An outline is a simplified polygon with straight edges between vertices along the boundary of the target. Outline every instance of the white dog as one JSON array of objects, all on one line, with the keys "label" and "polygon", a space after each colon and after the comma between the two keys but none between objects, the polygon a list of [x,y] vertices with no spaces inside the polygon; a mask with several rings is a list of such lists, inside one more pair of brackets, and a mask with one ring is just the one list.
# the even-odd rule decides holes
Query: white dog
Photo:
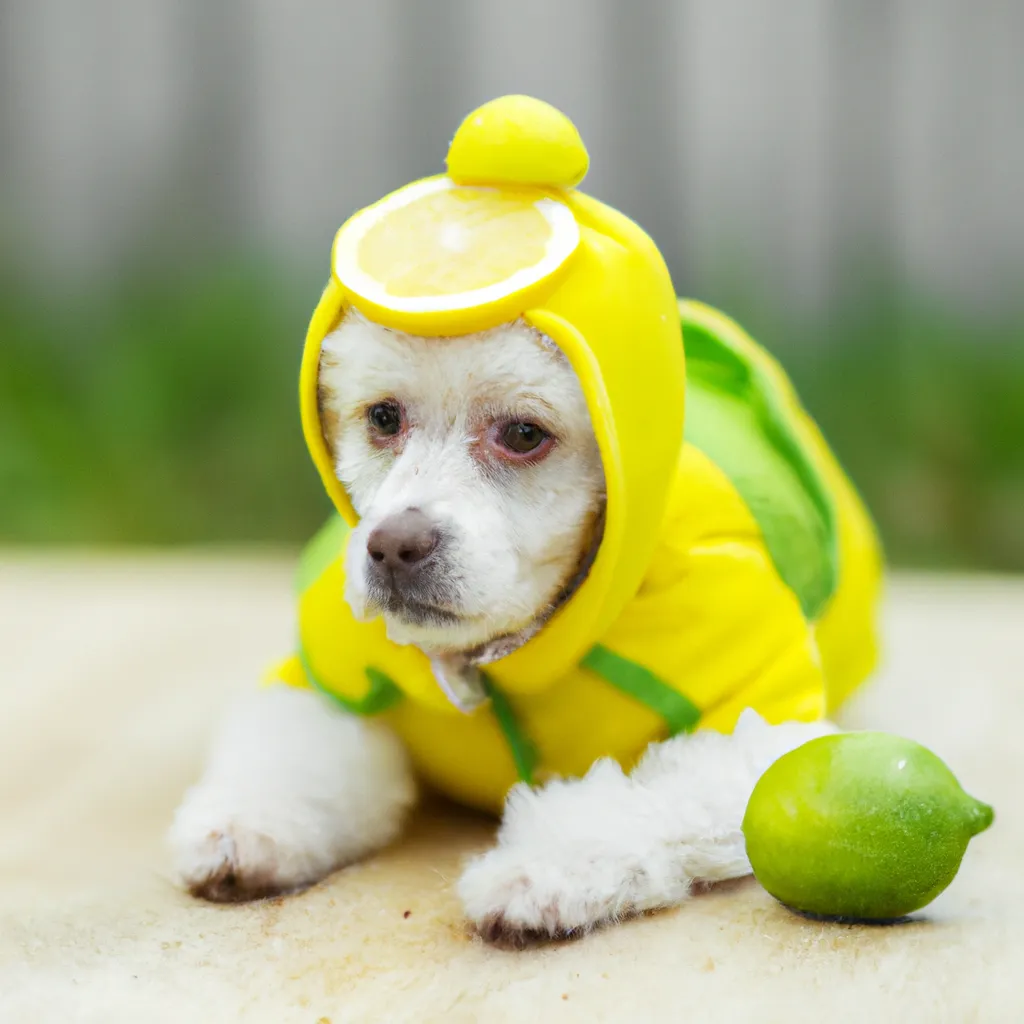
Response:
[{"label": "white dog", "polygon": [[[583,393],[569,362],[549,340],[521,322],[466,337],[424,339],[387,330],[351,312],[323,345],[320,382],[321,412],[335,466],[361,519],[348,544],[345,597],[358,617],[383,616],[391,640],[417,646],[432,658],[442,679],[450,668],[454,697],[474,701],[458,669],[469,653],[518,642],[538,630],[583,578],[601,538],[604,503],[603,469]],[[824,722],[770,727],[749,711],[730,736],[707,731],[654,744],[629,776],[610,760],[598,761],[585,777],[512,790],[494,849],[469,863],[457,887],[467,915],[485,937],[517,941],[527,937],[572,935],[627,915],[685,900],[695,881],[715,882],[749,873],[740,822],[757,777],[781,754],[833,728]],[[383,728],[345,713],[315,692],[277,684],[257,693],[227,721],[213,749],[204,777],[187,795],[174,820],[172,839],[180,877],[193,893],[214,900],[246,899],[305,886],[396,839],[415,800],[415,785],[402,745]]]}]

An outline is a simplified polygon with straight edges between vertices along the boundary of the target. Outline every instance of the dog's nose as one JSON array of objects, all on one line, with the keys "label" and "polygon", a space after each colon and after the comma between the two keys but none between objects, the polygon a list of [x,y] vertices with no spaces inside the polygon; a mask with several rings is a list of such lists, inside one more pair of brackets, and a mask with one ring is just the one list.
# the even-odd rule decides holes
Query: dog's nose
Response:
[{"label": "dog's nose", "polygon": [[372,531],[367,541],[367,548],[370,558],[382,567],[398,572],[408,571],[418,563],[423,561],[436,548],[439,537],[438,531],[430,519],[418,509],[412,508],[390,516]]}]

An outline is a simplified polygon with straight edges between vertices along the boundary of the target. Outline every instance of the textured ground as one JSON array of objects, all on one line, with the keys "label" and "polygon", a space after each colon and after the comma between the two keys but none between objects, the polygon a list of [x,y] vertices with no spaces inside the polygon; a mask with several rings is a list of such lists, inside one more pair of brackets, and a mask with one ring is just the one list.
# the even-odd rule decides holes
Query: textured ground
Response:
[{"label": "textured ground", "polygon": [[826,925],[792,916],[749,880],[701,897],[679,910],[632,922],[574,943],[517,953],[489,949],[465,932],[451,886],[463,857],[487,844],[492,825],[446,808],[425,812],[402,845],[299,896],[247,906],[212,907],[177,893],[168,880],[162,835],[178,795],[196,774],[204,742],[224,703],[287,646],[291,628],[290,561],[276,558],[27,558],[0,554],[0,1022],[272,1022],[594,1020],[990,1022],[1024,1020],[1024,875],[1019,868],[1024,841],[1021,740],[1024,712],[1024,582],[958,579],[900,579],[892,587],[887,611],[888,663],[878,680],[846,713],[847,724],[885,727],[926,742],[950,763],[968,789],[997,806],[997,827],[973,842],[958,880],[917,922],[884,928]]}]

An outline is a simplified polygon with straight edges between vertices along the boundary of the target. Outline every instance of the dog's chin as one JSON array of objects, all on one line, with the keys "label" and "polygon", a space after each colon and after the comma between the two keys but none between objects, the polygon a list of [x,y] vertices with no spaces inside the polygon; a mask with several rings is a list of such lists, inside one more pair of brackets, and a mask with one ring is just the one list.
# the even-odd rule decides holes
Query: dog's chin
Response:
[{"label": "dog's chin", "polygon": [[414,645],[430,655],[436,655],[462,652],[488,642],[496,633],[494,627],[486,621],[476,617],[458,615],[448,610],[419,605],[415,603],[405,602],[401,604],[393,603],[387,608],[378,609],[376,613],[383,619],[388,639],[403,645]]},{"label": "dog's chin", "polygon": [[444,606],[423,601],[414,597],[392,591],[382,595],[372,594],[370,601],[372,611],[387,618],[414,628],[442,631],[460,625],[464,620],[464,616],[453,610]]},{"label": "dog's chin", "polygon": [[539,610],[531,611],[532,602],[519,600],[514,607],[501,608],[500,602],[488,601],[486,608],[463,606],[455,590],[430,587],[400,589],[384,586],[360,573],[347,577],[345,596],[355,618],[366,623],[378,618],[383,619],[388,639],[397,644],[415,646],[430,656],[464,655],[474,658],[487,654],[490,661],[499,649],[506,653],[527,638],[533,627],[544,622],[553,607],[551,599],[541,601]]},{"label": "dog's chin", "polygon": [[445,644],[447,637],[464,633],[473,619],[448,605],[437,601],[426,600],[419,596],[377,587],[358,577],[350,575],[347,579],[345,591],[346,601],[357,621],[368,622],[380,618],[384,620],[389,640],[398,643],[434,647],[435,643]]},{"label": "dog's chin", "polygon": [[432,656],[455,654],[469,651],[480,647],[520,628],[514,623],[506,625],[493,616],[472,614],[443,605],[424,602],[415,597],[394,592],[384,594],[370,593],[362,609],[361,617],[368,619],[382,617],[388,638],[396,643],[415,646]]}]

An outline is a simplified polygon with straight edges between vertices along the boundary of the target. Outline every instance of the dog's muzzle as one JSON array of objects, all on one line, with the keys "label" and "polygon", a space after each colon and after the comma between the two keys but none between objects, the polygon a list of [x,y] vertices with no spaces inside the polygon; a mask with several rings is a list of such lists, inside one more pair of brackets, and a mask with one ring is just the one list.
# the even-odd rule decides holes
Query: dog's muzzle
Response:
[{"label": "dog's muzzle", "polygon": [[444,557],[445,540],[442,530],[418,508],[411,508],[386,518],[371,532],[367,540],[367,588],[370,601],[384,612],[418,625],[449,625],[460,620],[459,616],[451,610],[454,595]]}]

